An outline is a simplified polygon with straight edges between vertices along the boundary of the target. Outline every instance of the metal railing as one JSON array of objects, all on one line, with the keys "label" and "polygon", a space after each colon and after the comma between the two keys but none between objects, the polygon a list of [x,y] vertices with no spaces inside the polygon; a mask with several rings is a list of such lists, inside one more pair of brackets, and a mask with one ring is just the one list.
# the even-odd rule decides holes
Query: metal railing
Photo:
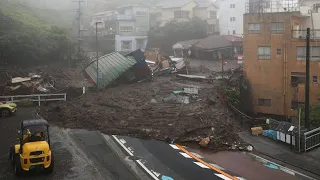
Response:
[{"label": "metal railing", "polygon": [[305,146],[304,144],[305,152],[306,152],[311,149],[316,148],[314,147],[320,146],[320,126],[319,128],[312,130],[308,132],[304,133],[304,140]]},{"label": "metal railing", "polygon": [[[292,38],[301,39],[306,39],[307,31],[308,30],[292,30]],[[315,39],[320,40],[320,29],[311,29],[310,32],[310,39]]]},{"label": "metal railing", "polygon": [[66,101],[67,99],[67,94],[65,93],[61,93],[59,94],[40,94],[22,95],[4,96],[0,96],[0,102],[21,102],[25,100],[33,102],[38,102],[39,107],[41,104],[41,102],[56,101]]},{"label": "metal railing", "polygon": [[285,12],[291,12],[300,11],[300,9],[296,0],[288,0],[284,1],[276,0],[248,0],[245,5],[246,13],[266,13]]}]

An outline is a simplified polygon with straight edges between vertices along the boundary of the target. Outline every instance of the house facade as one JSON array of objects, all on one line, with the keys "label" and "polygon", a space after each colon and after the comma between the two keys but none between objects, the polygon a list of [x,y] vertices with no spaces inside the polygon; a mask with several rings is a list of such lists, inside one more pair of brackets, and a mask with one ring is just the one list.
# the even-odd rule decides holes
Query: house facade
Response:
[{"label": "house facade", "polygon": [[219,29],[220,35],[232,35],[243,36],[243,15],[245,12],[245,7],[247,0],[217,0],[216,4],[219,6],[218,14],[219,22]]},{"label": "house facade", "polygon": [[255,2],[247,4],[252,7],[260,7],[260,13],[256,13],[256,8],[252,8],[248,7],[244,19],[244,69],[245,75],[251,90],[253,110],[256,113],[280,115],[289,118],[297,116],[297,110],[299,104],[304,103],[305,96],[306,60],[306,29],[311,27],[310,57],[310,103],[315,104],[320,102],[319,80],[320,72],[320,36],[319,15],[320,6],[312,3],[297,4],[287,5],[282,8],[278,8],[278,2],[271,2],[267,5],[255,4]]},{"label": "house facade", "polygon": [[212,34],[219,31],[218,25],[217,14],[217,8],[211,1],[207,0],[177,0],[173,1],[164,2],[159,4],[154,8],[151,16],[154,17],[150,20],[153,22],[157,22],[158,23],[153,23],[153,27],[154,26],[160,27],[173,20],[178,21],[188,21],[195,17],[206,21],[208,24],[207,30],[208,34]]},{"label": "house facade", "polygon": [[145,50],[148,38],[147,36],[149,29],[149,20],[150,22],[149,8],[143,6],[135,5],[125,5],[127,6],[118,7],[117,10],[99,13],[93,16],[91,26],[95,29],[95,22],[103,22],[98,24],[98,30],[100,36],[112,36],[114,39],[114,44],[115,48],[114,51],[123,52],[129,52],[134,51],[138,49]]}]

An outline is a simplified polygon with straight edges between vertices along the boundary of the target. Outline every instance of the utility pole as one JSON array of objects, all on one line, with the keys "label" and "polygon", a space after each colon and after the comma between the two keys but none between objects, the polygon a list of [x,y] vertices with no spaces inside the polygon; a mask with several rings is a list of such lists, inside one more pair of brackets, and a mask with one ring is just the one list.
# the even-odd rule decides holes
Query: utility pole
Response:
[{"label": "utility pole", "polygon": [[97,63],[96,61],[97,65],[96,63],[97,68],[96,66],[97,70],[97,75],[96,86],[98,92],[99,89],[99,61],[98,63],[99,56],[98,51],[99,53],[98,46],[98,24],[103,22],[97,22],[95,23],[96,31],[96,59]]},{"label": "utility pole", "polygon": [[78,15],[77,19],[78,23],[78,38],[77,36],[78,42],[78,55],[80,54],[80,50],[81,34],[81,14],[82,16],[81,7],[81,3],[84,1],[82,0],[75,0],[77,1],[72,1],[78,3]]},{"label": "utility pole", "polygon": [[306,74],[305,91],[305,126],[308,130],[310,128],[309,125],[309,106],[310,82],[310,28],[307,28],[306,43]]}]

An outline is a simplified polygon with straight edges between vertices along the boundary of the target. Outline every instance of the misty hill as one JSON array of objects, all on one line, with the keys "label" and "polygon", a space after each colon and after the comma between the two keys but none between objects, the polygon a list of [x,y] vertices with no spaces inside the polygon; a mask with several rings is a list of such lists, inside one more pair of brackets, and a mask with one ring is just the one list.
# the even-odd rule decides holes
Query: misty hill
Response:
[{"label": "misty hill", "polygon": [[0,15],[1,19],[0,24],[0,58],[1,64],[24,64],[41,63],[49,61],[58,61],[63,59],[70,50],[71,46],[68,31],[47,21],[45,18],[39,16],[36,12],[29,8],[6,2],[0,0]]}]

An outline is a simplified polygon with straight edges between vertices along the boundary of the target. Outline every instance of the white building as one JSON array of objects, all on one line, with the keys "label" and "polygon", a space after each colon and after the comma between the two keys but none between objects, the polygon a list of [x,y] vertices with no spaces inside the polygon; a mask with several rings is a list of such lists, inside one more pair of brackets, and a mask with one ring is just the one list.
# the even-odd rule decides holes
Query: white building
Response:
[{"label": "white building", "polygon": [[95,29],[95,22],[103,22],[98,25],[98,31],[100,35],[105,36],[114,37],[114,43],[115,47],[114,51],[123,52],[129,52],[134,51],[138,49],[145,50],[147,44],[150,18],[149,8],[143,6],[135,5],[128,5],[120,7],[115,11],[110,11],[98,13],[92,16],[91,26]]},{"label": "white building", "polygon": [[219,7],[218,14],[219,24],[220,34],[223,35],[231,35],[233,34],[238,36],[242,36],[243,34],[243,15],[245,12],[246,0],[217,0],[216,3]]}]

